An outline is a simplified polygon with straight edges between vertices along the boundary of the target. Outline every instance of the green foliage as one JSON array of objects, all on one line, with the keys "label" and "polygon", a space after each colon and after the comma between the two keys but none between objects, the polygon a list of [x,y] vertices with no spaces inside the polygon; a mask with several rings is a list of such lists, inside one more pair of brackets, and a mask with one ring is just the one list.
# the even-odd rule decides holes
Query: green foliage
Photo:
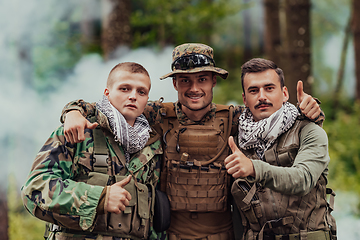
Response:
[{"label": "green foliage", "polygon": [[140,46],[169,43],[176,44],[187,42],[201,42],[209,44],[210,38],[213,32],[213,26],[218,21],[229,15],[237,13],[240,9],[241,4],[235,4],[225,0],[154,0],[150,1],[146,0],[142,0],[137,2],[131,18],[131,24],[133,28],[134,37],[133,46],[135,48]]},{"label": "green foliage", "polygon": [[[312,73],[315,79],[313,89],[313,93],[318,96],[323,94],[327,95],[332,92],[334,87],[340,60],[340,54],[337,57],[343,43],[343,38],[351,10],[350,4],[352,0],[318,0],[316,1],[311,1],[312,5],[311,16],[311,35],[312,57],[311,61],[312,67]],[[328,44],[332,41],[336,41],[337,39],[341,39],[337,49],[329,49]],[[329,60],[329,56],[334,57],[339,59],[338,61],[334,61],[333,59]]]},{"label": "green foliage", "polygon": [[47,44],[34,46],[32,50],[32,59],[35,69],[35,77],[34,86],[38,91],[43,92],[56,88],[62,82],[72,69],[75,64],[76,64],[83,54],[80,42],[80,34],[72,28],[72,22],[63,21],[56,24],[53,30],[51,39],[44,39],[44,42],[48,42]]},{"label": "green foliage", "polygon": [[22,201],[20,197],[19,190],[18,186],[16,184],[15,177],[11,176],[9,180],[8,193],[8,208],[9,230],[8,232],[9,236],[9,240],[36,240],[43,239],[45,228],[45,222],[38,219],[34,217],[28,212],[26,210],[23,206]]},{"label": "green foliage", "polygon": [[[214,102],[220,104],[231,104],[240,105],[243,103],[242,96],[241,77],[240,79],[241,73],[240,67],[229,70],[232,74],[225,80],[224,80],[219,77],[217,77],[218,84],[217,85],[214,92]],[[220,65],[222,67],[226,65]],[[225,69],[230,69],[226,67],[225,67]]]},{"label": "green foliage", "polygon": [[327,119],[324,123],[324,128],[328,134],[329,142],[329,152],[331,159],[329,166],[330,171],[329,172],[330,186],[336,189],[340,189],[343,191],[352,191],[360,193],[360,146],[359,148],[360,130],[358,127],[360,123],[360,103],[356,103],[347,111],[341,110],[336,113],[336,120],[332,121]]}]

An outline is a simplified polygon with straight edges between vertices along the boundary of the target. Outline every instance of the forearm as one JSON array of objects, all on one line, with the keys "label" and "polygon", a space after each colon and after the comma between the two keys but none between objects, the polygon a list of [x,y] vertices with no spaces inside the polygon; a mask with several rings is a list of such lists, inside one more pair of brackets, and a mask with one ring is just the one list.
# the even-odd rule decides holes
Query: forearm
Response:
[{"label": "forearm", "polygon": [[[62,226],[69,226],[69,222],[77,222],[76,226],[80,229],[85,230],[92,226],[96,214],[96,210],[103,187],[90,185],[80,182],[73,181],[74,175],[77,174],[77,169],[75,169],[73,160],[74,148],[65,142],[61,128],[58,131],[54,132],[37,155],[27,180],[22,189],[22,196],[23,202],[26,208],[30,213],[39,218]],[[70,225],[73,229],[75,225]]]},{"label": "forearm", "polygon": [[313,185],[311,173],[304,168],[294,166],[286,168],[286,167],[273,166],[259,160],[252,160],[254,165],[255,173],[255,177],[254,182],[258,182],[264,187],[269,188],[275,191],[290,195],[304,195],[310,191]]},{"label": "forearm", "polygon": [[[46,176],[41,176],[35,179],[22,189],[22,196],[25,208],[34,216],[40,219],[65,227],[82,230],[88,230],[93,224],[97,211],[96,212],[102,189],[102,187],[89,188],[86,183],[69,183],[68,181],[64,182],[57,179],[52,179],[48,182],[43,183],[42,178]],[[41,184],[41,187],[37,187],[36,184]],[[58,189],[64,187],[61,191]],[[54,184],[55,180],[57,183]]]},{"label": "forearm", "polygon": [[320,176],[326,169],[330,160],[328,153],[327,137],[325,132],[320,127],[316,126],[316,128],[309,129],[309,128],[303,130],[300,136],[301,144],[293,165],[289,167],[273,166],[260,160],[252,160],[255,171],[255,178],[251,181],[260,182],[263,186],[285,194],[289,194],[304,195],[311,191],[311,190],[316,184]]},{"label": "forearm", "polygon": [[90,115],[94,115],[95,111],[95,103],[93,103],[85,102],[84,100],[80,99],[78,100],[72,101],[66,104],[62,111],[60,119],[61,122],[64,123],[66,115],[69,111],[75,110],[80,111],[81,114],[85,117]]}]

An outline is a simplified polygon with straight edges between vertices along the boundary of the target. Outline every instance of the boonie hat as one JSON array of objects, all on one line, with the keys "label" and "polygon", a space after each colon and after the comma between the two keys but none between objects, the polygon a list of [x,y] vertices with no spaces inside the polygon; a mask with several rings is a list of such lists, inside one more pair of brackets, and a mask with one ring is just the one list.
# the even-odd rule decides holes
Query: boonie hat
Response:
[{"label": "boonie hat", "polygon": [[195,43],[186,43],[181,45],[180,45],[175,48],[172,53],[172,59],[173,61],[171,67],[172,72],[171,72],[159,78],[162,80],[168,77],[172,77],[174,74],[181,73],[195,73],[205,71],[210,71],[215,73],[221,77],[221,78],[226,79],[228,75],[227,71],[223,69],[215,67],[215,62],[213,58],[213,49],[205,44]]}]

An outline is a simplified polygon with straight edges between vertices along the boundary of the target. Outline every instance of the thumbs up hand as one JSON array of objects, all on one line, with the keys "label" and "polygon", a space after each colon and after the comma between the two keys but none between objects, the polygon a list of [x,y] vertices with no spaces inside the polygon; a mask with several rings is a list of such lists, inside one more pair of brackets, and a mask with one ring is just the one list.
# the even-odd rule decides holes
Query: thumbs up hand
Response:
[{"label": "thumbs up hand", "polygon": [[224,161],[228,174],[230,174],[235,178],[244,178],[248,176],[252,176],[255,177],[255,172],[254,167],[252,161],[243,154],[236,145],[232,136],[230,136],[228,142],[229,146],[233,153],[227,157]]},{"label": "thumbs up hand", "polygon": [[129,192],[123,188],[131,181],[131,175],[128,176],[128,177],[110,186],[109,189],[108,195],[105,201],[105,204],[104,209],[106,212],[110,212],[118,214],[125,210],[125,207],[129,205],[129,201],[131,200],[131,196]]},{"label": "thumbs up hand", "polygon": [[302,81],[298,81],[297,86],[297,100],[299,104],[299,107],[304,115],[310,119],[314,119],[318,117],[320,115],[321,111],[320,107],[317,103],[315,99],[310,95],[306,94],[303,90],[303,83]]}]

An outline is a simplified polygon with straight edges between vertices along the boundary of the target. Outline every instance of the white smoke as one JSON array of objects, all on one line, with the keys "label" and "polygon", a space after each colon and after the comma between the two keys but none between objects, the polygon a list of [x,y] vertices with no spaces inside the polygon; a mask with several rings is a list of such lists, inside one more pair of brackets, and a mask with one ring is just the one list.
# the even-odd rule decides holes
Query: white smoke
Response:
[{"label": "white smoke", "polygon": [[[152,82],[152,88],[150,94],[150,100],[156,100],[163,96],[166,101],[177,101],[177,93],[173,88],[171,79],[160,81],[159,77],[170,71],[172,45],[160,51],[150,48],[132,50],[120,49],[120,58],[105,63],[99,55],[92,55],[84,56],[76,65],[72,74],[65,76],[63,80],[53,91],[40,94],[32,88],[30,82],[34,77],[34,67],[39,63],[31,61],[34,55],[38,54],[37,49],[44,46],[51,48],[52,41],[58,40],[52,35],[55,24],[65,21],[79,22],[84,19],[88,20],[100,19],[101,13],[99,0],[26,0],[0,0],[0,105],[1,116],[0,125],[0,188],[6,188],[9,174],[14,174],[17,180],[18,188],[24,183],[36,154],[54,129],[60,125],[59,117],[63,106],[68,102],[75,99],[82,98],[89,102],[97,101],[102,95],[108,73],[117,62],[132,61],[142,64],[149,72]],[[339,231],[339,239],[359,239],[360,234],[359,230],[360,223],[358,218],[353,216],[353,209],[344,209],[344,206],[358,206],[358,201],[349,201],[349,196],[340,194],[337,195],[335,211]],[[338,62],[333,60],[339,59],[340,54],[333,55],[329,49],[340,49],[341,43],[325,45],[324,56],[320,59],[333,62],[325,62],[337,70]],[[219,38],[219,42],[227,44],[233,39],[227,38]],[[45,64],[47,58],[56,56],[44,56]],[[226,22],[220,27],[230,26]],[[347,65],[353,66],[353,62],[349,61]],[[313,1],[314,5],[322,1]],[[234,32],[226,36],[234,36]]]},{"label": "white smoke", "polygon": [[[51,46],[51,42],[57,40],[51,35],[54,25],[64,20],[77,22],[81,21],[83,6],[88,6],[87,11],[92,12],[93,19],[98,19],[102,13],[95,10],[99,3],[95,0],[60,1],[50,0],[30,0],[26,1],[14,0],[10,1],[0,0],[0,25],[1,29],[0,38],[0,82],[1,86],[0,91],[1,112],[0,149],[1,154],[0,181],[4,189],[9,174],[15,174],[19,187],[24,183],[36,154],[54,129],[60,125],[59,117],[63,106],[69,101],[81,98],[90,102],[96,101],[101,98],[109,71],[119,62],[130,61],[142,64],[149,72],[152,82],[152,86],[150,94],[150,100],[158,100],[161,96],[167,101],[176,101],[177,95],[173,88],[171,78],[160,82],[159,77],[170,71],[172,45],[161,50],[146,48],[132,50],[122,49],[120,58],[105,62],[100,56],[95,54],[84,56],[76,65],[74,69],[53,91],[40,94],[32,88],[28,81],[34,80],[34,69],[36,62],[32,62],[32,58],[38,47]],[[92,15],[87,12],[86,17]],[[45,63],[48,56],[44,56]]]}]

